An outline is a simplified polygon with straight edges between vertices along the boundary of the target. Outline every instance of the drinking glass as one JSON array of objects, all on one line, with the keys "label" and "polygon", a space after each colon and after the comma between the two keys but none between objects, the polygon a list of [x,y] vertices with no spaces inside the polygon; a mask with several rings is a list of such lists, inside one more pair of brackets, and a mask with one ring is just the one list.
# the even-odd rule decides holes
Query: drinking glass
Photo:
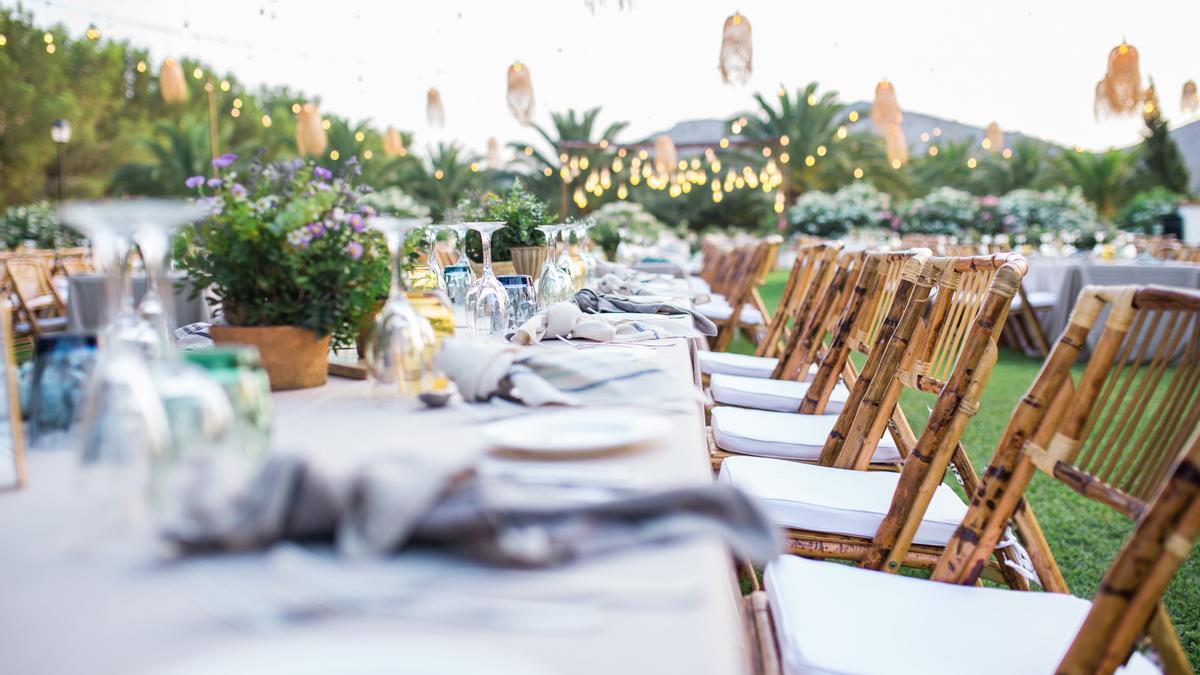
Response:
[{"label": "drinking glass", "polygon": [[408,274],[408,287],[413,291],[437,290],[445,288],[441,270],[436,257],[436,239],[439,226],[426,225],[422,234],[425,246],[425,261],[414,263]]},{"label": "drinking glass", "polygon": [[517,274],[510,275],[499,275],[498,279],[504,287],[508,295],[509,309],[507,332],[513,332],[532,317],[537,310],[537,306],[532,279],[529,275]]},{"label": "drinking glass", "polygon": [[476,280],[476,276],[472,267],[466,251],[466,242],[465,237],[467,232],[471,229],[469,223],[456,223],[446,224],[445,227],[456,233],[456,244],[458,251],[458,256],[455,264],[466,266],[469,275],[468,286]]},{"label": "drinking glass", "polygon": [[591,244],[587,233],[595,224],[591,219],[575,223],[574,228],[577,243],[576,248],[576,258],[583,272],[583,285],[586,286],[589,282],[593,281],[598,262],[590,249]]},{"label": "drinking glass", "polygon": [[434,347],[430,338],[433,332],[432,326],[414,311],[407,299],[403,272],[404,258],[404,243],[408,232],[428,223],[428,219],[383,217],[379,216],[368,219],[368,226],[380,231],[385,235],[392,261],[392,283],[388,298],[381,312],[376,318],[367,343],[366,358],[369,371],[379,384],[395,385],[397,394],[413,397],[428,388]]},{"label": "drinking glass", "polygon": [[543,225],[536,228],[543,233],[546,245],[546,258],[538,276],[536,288],[537,305],[543,308],[555,303],[570,300],[574,293],[570,277],[557,263],[557,236],[562,226],[556,225]]},{"label": "drinking glass", "polygon": [[466,315],[468,328],[478,335],[503,335],[507,326],[508,314],[508,298],[507,293],[493,272],[491,264],[491,238],[494,233],[505,226],[505,222],[475,222],[466,224],[481,234],[483,261],[482,275],[474,281],[468,290],[466,298]]},{"label": "drinking glass", "polygon": [[582,286],[583,276],[578,266],[572,257],[570,240],[572,223],[561,223],[559,227],[559,234],[563,240],[557,259],[557,265],[567,274],[572,290],[577,292]]},{"label": "drinking glass", "polygon": [[472,281],[472,274],[469,265],[463,264],[447,265],[443,272],[446,294],[453,307],[464,307],[467,291]]},{"label": "drinking glass", "polygon": [[68,431],[75,416],[86,381],[96,357],[97,339],[93,335],[51,334],[41,336],[36,339],[28,414],[30,443],[34,445],[46,443],[60,433]]}]

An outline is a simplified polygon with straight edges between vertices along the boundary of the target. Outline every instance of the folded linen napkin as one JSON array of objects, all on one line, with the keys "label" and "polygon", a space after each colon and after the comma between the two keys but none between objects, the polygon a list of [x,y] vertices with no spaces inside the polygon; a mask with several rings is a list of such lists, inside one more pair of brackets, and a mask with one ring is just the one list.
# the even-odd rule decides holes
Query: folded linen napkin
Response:
[{"label": "folded linen napkin", "polygon": [[641,283],[631,279],[625,279],[615,274],[609,273],[599,278],[595,283],[596,290],[602,293],[619,293],[629,295],[639,294],[641,291]]},{"label": "folded linen napkin", "polygon": [[695,311],[664,303],[641,303],[626,299],[598,293],[590,289],[583,289],[574,296],[573,301],[582,311],[590,314],[619,312],[624,313],[657,314],[671,315],[678,314],[690,315],[696,330],[706,337],[716,336],[717,332],[716,326],[710,319]]},{"label": "folded linen napkin", "polygon": [[640,403],[662,406],[678,403],[696,404],[703,396],[693,384],[645,362],[629,358],[628,350],[522,350],[515,346],[475,340],[446,339],[437,357],[437,365],[456,385],[466,401],[484,401],[497,397],[519,402],[532,407],[547,405],[575,405],[619,401],[635,407]]},{"label": "folded linen napkin", "polygon": [[198,322],[183,326],[174,330],[174,334],[177,348],[183,351],[208,349],[213,347],[213,341],[209,333],[210,323]]},{"label": "folded linen napkin", "polygon": [[612,341],[616,337],[617,331],[616,327],[604,321],[586,316],[577,306],[569,302],[558,302],[539,311],[517,329],[509,340],[515,343],[525,345],[535,344],[546,338],[573,337],[602,342]]},{"label": "folded linen napkin", "polygon": [[473,472],[454,474],[445,469],[394,456],[369,460],[351,472],[336,472],[312,460],[293,455],[273,456],[244,491],[224,505],[224,512],[162,534],[185,552],[258,549],[286,540],[333,541],[342,555],[390,555],[410,545],[430,545],[498,565],[536,567],[557,564],[581,557],[697,536],[719,536],[740,555],[762,563],[781,552],[778,532],[767,517],[746,495],[720,485],[631,494],[620,492],[600,503],[541,498],[539,487],[508,483],[500,491]]}]

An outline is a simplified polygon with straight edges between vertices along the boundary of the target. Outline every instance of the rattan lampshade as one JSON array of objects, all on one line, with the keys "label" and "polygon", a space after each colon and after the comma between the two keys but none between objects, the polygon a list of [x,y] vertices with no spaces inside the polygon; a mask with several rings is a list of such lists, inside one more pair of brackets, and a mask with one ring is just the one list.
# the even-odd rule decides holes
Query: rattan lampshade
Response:
[{"label": "rattan lampshade", "polygon": [[388,127],[385,133],[383,141],[384,152],[386,156],[393,157],[403,156],[407,153],[401,133],[393,127]]},{"label": "rattan lampshade", "polygon": [[719,61],[719,66],[723,81],[728,84],[745,85],[753,71],[752,56],[753,56],[751,27],[748,20],[739,13],[727,17],[724,23]]},{"label": "rattan lampshade", "polygon": [[884,134],[885,148],[888,162],[891,166],[896,167],[907,163],[909,156],[907,142],[900,124],[892,124],[885,129]]},{"label": "rattan lampshade", "polygon": [[319,109],[315,104],[305,103],[297,114],[296,121],[296,141],[297,151],[302,155],[311,155],[315,156],[323,154],[327,144],[327,135],[322,123]]},{"label": "rattan lampshade", "polygon": [[509,109],[517,120],[523,125],[528,125],[534,113],[534,95],[532,87],[530,71],[527,66],[519,62],[515,62],[507,70],[507,101]]},{"label": "rattan lampshade", "polygon": [[877,133],[885,134],[890,126],[899,125],[902,121],[903,115],[898,103],[894,86],[889,80],[885,79],[878,83],[875,89],[875,95],[871,110],[871,119]]},{"label": "rattan lampshade", "polygon": [[498,141],[495,137],[488,138],[487,149],[487,161],[490,168],[495,169],[499,169],[502,164],[502,160],[500,147]]},{"label": "rattan lampshade", "polygon": [[994,152],[1000,152],[1004,146],[1004,135],[997,122],[993,121],[988,126],[986,131],[984,148]]},{"label": "rattan lampshade", "polygon": [[1139,56],[1137,49],[1123,41],[1121,44],[1111,50],[1108,59],[1105,77],[1097,84],[1096,93],[1095,112],[1097,119],[1110,116],[1117,117],[1135,114],[1141,110],[1144,102],[1140,74]]},{"label": "rattan lampshade", "polygon": [[427,95],[427,120],[430,126],[437,128],[443,127],[445,122],[445,113],[440,93],[437,88],[430,88]]},{"label": "rattan lampshade", "polygon": [[654,163],[655,171],[660,174],[669,174],[674,170],[677,160],[676,147],[671,137],[667,135],[659,135],[654,142]]},{"label": "rattan lampshade", "polygon": [[176,60],[168,58],[164,61],[160,70],[160,91],[164,101],[169,105],[180,104],[187,101],[189,94],[181,64]]},{"label": "rattan lampshade", "polygon": [[1181,113],[1186,114],[1192,113],[1200,111],[1200,95],[1198,95],[1196,82],[1193,80],[1188,80],[1183,86],[1180,105]]}]

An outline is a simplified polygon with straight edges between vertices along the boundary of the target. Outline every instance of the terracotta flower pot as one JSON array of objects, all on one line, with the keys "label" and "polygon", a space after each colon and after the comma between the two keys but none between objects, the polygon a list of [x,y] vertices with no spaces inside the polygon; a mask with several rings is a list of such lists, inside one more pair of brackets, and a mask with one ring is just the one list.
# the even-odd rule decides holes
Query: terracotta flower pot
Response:
[{"label": "terracotta flower pot", "polygon": [[[496,275],[517,274],[513,262],[509,261],[493,261],[492,265],[493,273]],[[472,262],[471,265],[476,277],[482,274],[482,264]]]},{"label": "terracotta flower pot", "polygon": [[546,248],[538,246],[531,246],[527,247],[511,247],[512,261],[516,274],[521,274],[536,278],[546,258]]},{"label": "terracotta flower pot", "polygon": [[319,336],[308,330],[293,326],[244,327],[213,325],[210,329],[210,335],[216,344],[241,344],[255,346],[259,350],[263,364],[268,374],[272,391],[277,391],[308,388],[325,385],[328,375],[328,354],[332,335]]}]

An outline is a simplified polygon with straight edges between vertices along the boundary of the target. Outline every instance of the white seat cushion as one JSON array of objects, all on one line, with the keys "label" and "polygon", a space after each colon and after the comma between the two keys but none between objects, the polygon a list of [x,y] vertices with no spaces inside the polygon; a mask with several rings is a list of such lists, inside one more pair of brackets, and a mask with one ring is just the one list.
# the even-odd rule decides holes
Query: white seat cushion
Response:
[{"label": "white seat cushion", "polygon": [[[713,301],[705,304],[697,305],[693,308],[712,321],[724,321],[729,319],[733,311],[730,305]],[[764,322],[761,313],[754,307],[743,305],[740,315],[740,322],[753,325],[760,325]]]},{"label": "white seat cushion", "polygon": [[[1041,308],[1047,308],[1055,306],[1058,301],[1058,293],[1051,291],[1027,291],[1026,295],[1029,301],[1031,307],[1036,309]],[[1020,295],[1013,297],[1012,308],[1018,308],[1022,306],[1022,301]]]},{"label": "white seat cushion", "polygon": [[701,277],[693,276],[689,276],[687,282],[690,289],[697,292],[709,293],[711,290],[710,284]]},{"label": "white seat cushion", "polygon": [[[713,374],[710,380],[710,388],[713,398],[717,403],[761,410],[768,410],[784,412],[795,412],[799,410],[809,387],[809,382],[769,379],[723,374]],[[840,413],[849,397],[850,391],[844,384],[837,383],[832,390],[824,414],[835,415]]]},{"label": "white seat cushion", "polygon": [[[776,412],[718,405],[711,410],[711,428],[714,441],[718,448],[730,452],[745,455],[811,461],[816,461],[837,420],[837,415],[814,415]],[[873,456],[874,462],[899,462],[900,455],[890,434],[885,431]]]},{"label": "white seat cushion", "polygon": [[[892,675],[958,673],[1002,674],[1055,672],[1092,604],[1068,594],[1030,592],[947,584],[862,569],[838,563],[808,560],[794,556],[782,556],[767,564],[765,582],[786,675],[821,673],[887,674]],[[1126,675],[1158,672],[1144,656],[1135,652],[1127,665],[1118,671]],[[985,626],[1004,626],[1020,631],[1015,642],[1001,640]],[[857,629],[867,617],[878,625],[867,634]]]},{"label": "white seat cushion", "polygon": [[722,373],[764,378],[770,377],[778,363],[778,358],[764,357],[726,352],[698,351],[697,358],[701,372],[707,374]]},{"label": "white seat cushion", "polygon": [[[785,460],[757,457],[728,457],[722,464],[718,479],[743,491],[758,501],[777,524],[785,527],[820,532],[872,538],[887,513],[900,476],[896,471],[863,471],[826,467]],[[967,506],[948,485],[939,484],[913,540],[917,544],[946,545],[967,512]]]}]

